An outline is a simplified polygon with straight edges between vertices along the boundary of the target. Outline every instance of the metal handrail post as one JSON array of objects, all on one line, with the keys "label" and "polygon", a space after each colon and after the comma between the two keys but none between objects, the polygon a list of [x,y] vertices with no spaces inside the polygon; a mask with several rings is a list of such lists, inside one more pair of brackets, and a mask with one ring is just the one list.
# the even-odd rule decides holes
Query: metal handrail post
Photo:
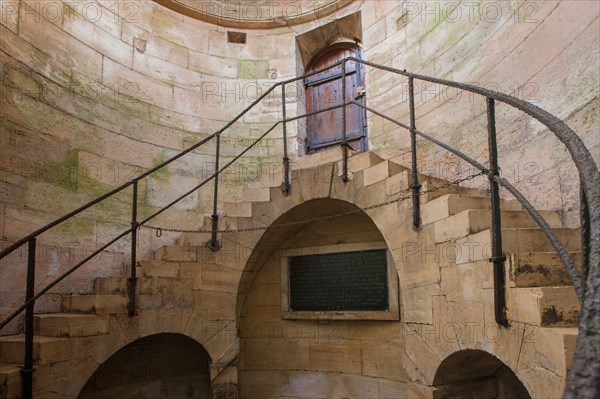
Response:
[{"label": "metal handrail post", "polygon": [[136,297],[137,275],[136,265],[137,265],[136,253],[137,247],[137,235],[139,224],[138,225],[137,214],[138,190],[138,180],[133,181],[132,207],[131,236],[131,253],[130,276],[128,280],[129,295],[128,314],[130,316],[134,316],[136,312]]},{"label": "metal handrail post", "polygon": [[349,182],[348,171],[348,155],[347,132],[347,114],[346,93],[347,89],[346,84],[346,60],[343,60],[341,65],[342,69],[342,110],[342,152],[343,156],[342,169],[342,182]]},{"label": "metal handrail post", "polygon": [[284,154],[283,158],[284,176],[284,180],[282,190],[285,195],[289,194],[291,190],[290,179],[290,160],[288,154],[287,131],[287,124],[286,101],[286,86],[285,82],[282,86],[282,108],[283,130],[283,150]]},{"label": "metal handrail post", "polygon": [[22,378],[22,395],[23,399],[31,399],[33,390],[33,374],[35,370],[33,366],[34,323],[34,315],[35,301],[30,301],[34,298],[35,280],[36,246],[36,238],[31,238],[28,242],[28,258],[26,282],[26,302],[30,302],[27,306],[25,312],[25,324],[24,328],[25,336],[25,348],[23,369],[21,370]]},{"label": "metal handrail post", "polygon": [[213,212],[211,217],[212,221],[211,240],[209,246],[214,252],[220,249],[220,244],[217,239],[218,222],[219,218],[218,211],[218,198],[219,180],[220,154],[221,135],[220,133],[216,135],[215,163],[214,188],[213,205]]},{"label": "metal handrail post", "polygon": [[408,81],[409,89],[410,126],[411,148],[412,178],[412,192],[413,214],[413,226],[418,229],[421,225],[420,210],[420,190],[422,186],[419,182],[418,172],[417,151],[417,136],[415,102],[414,83],[414,79],[410,76]]},{"label": "metal handrail post", "polygon": [[494,296],[495,318],[497,323],[503,326],[509,326],[509,321],[506,304],[505,267],[506,256],[503,255],[501,216],[499,186],[494,177],[499,176],[497,141],[496,125],[495,118],[495,104],[493,99],[487,97],[488,145],[490,169],[489,174],[491,198],[491,223],[492,245],[492,255],[494,283]]}]

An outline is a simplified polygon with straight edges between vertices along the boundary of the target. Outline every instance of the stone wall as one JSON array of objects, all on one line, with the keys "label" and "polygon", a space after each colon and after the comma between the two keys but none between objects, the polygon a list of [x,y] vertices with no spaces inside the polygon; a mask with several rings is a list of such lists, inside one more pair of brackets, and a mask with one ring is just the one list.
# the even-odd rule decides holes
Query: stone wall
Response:
[{"label": "stone wall", "polygon": [[[297,58],[295,37],[360,10],[364,55],[367,60],[430,75],[461,81],[470,81],[533,101],[563,119],[580,134],[594,155],[598,157],[598,3],[591,1],[563,1],[456,3],[396,1],[356,1],[332,13],[295,26],[272,29],[235,29],[247,33],[246,44],[228,43],[228,29],[176,13],[151,2],[2,0],[0,26],[2,97],[0,148],[0,237],[3,246],[123,183],[221,128],[274,82],[293,76],[302,63]],[[502,171],[540,207],[564,209],[568,223],[574,224],[578,193],[572,165],[561,145],[537,123],[506,107],[498,106]],[[38,288],[130,225],[129,189],[42,237],[38,243]],[[480,98],[418,86],[416,126],[486,162],[484,103]],[[212,173],[215,146],[212,142],[140,183],[140,215],[146,217]],[[281,128],[277,129],[223,178],[221,198],[236,197],[242,186],[275,169],[281,158]],[[425,280],[405,281],[405,298],[428,298],[419,309],[410,309],[406,320],[412,332],[410,344],[438,361],[457,348],[444,348],[433,355],[415,335],[423,323],[433,323],[431,308],[442,318],[446,309],[460,314],[461,307],[432,297],[440,282],[428,276]],[[276,92],[223,134],[222,162],[228,161],[280,117],[281,100]],[[93,277],[123,274],[129,259],[129,242],[123,240],[58,287],[53,292],[90,292]],[[370,69],[366,70],[368,105],[407,121],[406,87],[404,80]],[[378,350],[377,334],[394,324],[382,321],[377,333],[339,323],[332,324],[347,332],[349,370],[325,368],[318,372],[362,381],[387,380],[374,364],[375,372],[358,371],[357,347]],[[212,210],[210,184],[153,222],[158,226],[197,229]],[[25,249],[0,263],[0,319],[23,299]],[[370,148],[406,165],[407,133],[376,117],[369,118]],[[419,159],[422,172],[449,178],[469,172],[455,159],[421,142]],[[179,236],[175,233],[156,238],[153,231],[142,230],[139,258]],[[263,271],[268,295],[264,307],[273,306],[277,277],[274,262]],[[281,369],[269,364],[247,364],[241,369],[277,379]],[[57,311],[60,305],[51,295],[39,302],[39,310]],[[298,125],[289,124],[290,149],[301,153],[301,146],[295,146]],[[302,357],[311,344],[318,359],[319,343],[307,339],[297,348]],[[261,310],[262,322],[280,322],[273,308]],[[294,115],[301,94],[288,103],[289,115]],[[289,364],[302,379],[305,364]],[[402,385],[402,377],[394,375],[389,380]],[[400,272],[411,274],[407,268],[398,264]],[[420,379],[421,371],[414,371],[413,379]],[[514,362],[502,359],[513,368]]]},{"label": "stone wall", "polygon": [[[246,44],[229,43],[227,30],[215,25],[185,17],[150,1],[128,2],[88,1],[80,2],[3,0],[0,31],[2,56],[2,117],[0,143],[0,238],[3,247],[83,204],[117,187],[218,130],[265,91],[274,81],[294,75],[292,30],[247,31]],[[44,284],[130,226],[131,192],[129,188],[85,212],[73,220],[52,230],[38,240],[38,281]],[[149,216],[214,173],[215,142],[211,141],[188,156],[140,181],[138,208],[140,219]],[[221,178],[221,199],[239,195],[243,184],[271,171],[272,161],[281,159],[281,132],[281,128],[260,143]],[[280,117],[280,96],[266,99],[222,134],[221,163],[228,162]],[[112,246],[96,261],[59,286],[54,292],[90,291],[93,277],[122,274],[129,257],[130,239],[123,239]],[[196,229],[203,227],[205,213],[212,213],[212,184],[209,184],[151,222],[154,226]],[[2,262],[0,270],[2,315],[24,296],[23,284],[26,250],[21,250]],[[177,235],[166,233],[158,240],[152,231],[141,229],[140,258],[167,242],[173,242]],[[58,308],[49,295],[39,306],[40,310]]]},{"label": "stone wall", "polygon": [[[598,162],[599,146],[598,98],[599,90],[597,71],[599,67],[598,45],[600,5],[589,1],[525,1],[455,2],[378,1],[366,3],[362,6],[365,58],[370,61],[417,73],[460,82],[468,82],[530,101],[562,119],[580,135]],[[530,198],[537,207],[563,209],[568,224],[577,225],[578,191],[577,176],[570,158],[563,145],[541,124],[521,112],[499,104],[496,113],[502,173]],[[415,80],[417,128],[459,149],[483,163],[487,162],[486,104],[483,97]],[[409,121],[407,79],[369,68],[366,75],[368,105],[405,123]],[[371,147],[410,166],[410,139],[407,131],[372,115],[369,120]],[[450,179],[473,172],[473,168],[446,152],[420,139],[419,144],[419,165],[424,173]]]}]

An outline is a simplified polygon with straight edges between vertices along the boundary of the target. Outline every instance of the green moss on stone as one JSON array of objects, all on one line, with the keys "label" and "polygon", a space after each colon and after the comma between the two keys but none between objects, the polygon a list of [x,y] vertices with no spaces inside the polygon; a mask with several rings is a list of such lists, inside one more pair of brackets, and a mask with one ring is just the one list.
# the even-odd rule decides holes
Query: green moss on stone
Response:
[{"label": "green moss on stone", "polygon": [[239,63],[238,73],[238,77],[242,79],[256,79],[257,77],[257,72],[255,66],[254,61],[248,60],[240,60]]},{"label": "green moss on stone", "polygon": [[[171,179],[172,175],[172,172],[170,171],[168,166],[166,166],[162,168],[151,174],[150,177],[156,180],[163,182],[167,182]],[[159,165],[164,162],[164,158],[161,156],[160,158],[156,159],[153,163],[153,167],[155,167]]]},{"label": "green moss on stone", "polygon": [[66,238],[70,240],[74,240],[79,239],[83,237],[89,237],[93,236],[95,227],[95,223],[93,220],[79,219],[70,219],[59,225],[59,229],[61,233]]},{"label": "green moss on stone", "polygon": [[79,149],[70,149],[62,163],[56,165],[57,170],[55,174],[52,174],[52,183],[54,183],[58,186],[71,191],[76,191],[78,187],[78,179]]}]

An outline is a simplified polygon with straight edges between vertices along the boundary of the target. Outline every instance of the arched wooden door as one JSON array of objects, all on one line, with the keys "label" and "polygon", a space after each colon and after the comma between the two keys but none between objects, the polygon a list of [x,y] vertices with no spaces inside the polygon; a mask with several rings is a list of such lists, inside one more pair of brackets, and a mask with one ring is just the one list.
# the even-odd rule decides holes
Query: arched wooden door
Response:
[{"label": "arched wooden door", "polygon": [[[341,104],[342,88],[342,69],[341,65],[305,79],[307,114]],[[342,127],[343,113],[342,108],[338,108],[307,117],[307,153],[313,153],[322,149],[342,143]],[[367,151],[367,144],[366,115],[364,109],[354,105],[347,105],[347,142],[354,150]],[[344,43],[332,46],[313,60],[307,69],[307,73],[320,70],[332,65],[349,56],[360,58],[361,52],[358,46]],[[364,70],[363,65],[349,60],[346,64],[346,101],[364,101],[361,91],[364,84]]]}]

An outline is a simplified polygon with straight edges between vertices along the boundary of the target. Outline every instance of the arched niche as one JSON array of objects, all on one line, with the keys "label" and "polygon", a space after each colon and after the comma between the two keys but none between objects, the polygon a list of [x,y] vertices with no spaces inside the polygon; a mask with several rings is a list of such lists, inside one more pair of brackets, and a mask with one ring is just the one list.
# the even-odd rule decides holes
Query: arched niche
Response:
[{"label": "arched niche", "polygon": [[207,399],[211,398],[210,358],[204,347],[194,340],[181,334],[163,333],[138,339],[123,347],[102,363],[86,383],[79,395],[79,399],[98,399],[103,398],[122,399],[141,398],[150,399],[167,397],[172,398],[196,398]]},{"label": "arched niche", "polygon": [[523,384],[512,370],[500,360],[487,352],[480,350],[467,349],[456,352],[447,357],[439,366],[434,377],[434,399],[466,398],[491,399],[531,399],[531,397]]},{"label": "arched niche", "polygon": [[[370,217],[354,205],[347,202],[328,198],[308,201],[291,209],[276,220],[257,246],[245,270],[246,283],[242,283],[239,314],[240,355],[238,359],[239,385],[242,397],[266,398],[283,396],[302,397],[371,397],[385,387],[385,392],[393,397],[405,397],[408,389],[408,379],[402,363],[404,344],[401,323],[396,320],[377,318],[362,318],[358,314],[345,315],[340,311],[290,316],[284,312],[282,294],[286,288],[281,279],[284,268],[283,260],[289,252],[311,254],[314,247],[327,248],[324,253],[329,256],[331,248],[350,246],[360,247],[383,243],[386,248],[384,237]],[[392,264],[393,274],[387,276],[397,280],[396,266]],[[341,213],[346,215],[332,217]],[[310,219],[309,223],[300,223]]]}]

